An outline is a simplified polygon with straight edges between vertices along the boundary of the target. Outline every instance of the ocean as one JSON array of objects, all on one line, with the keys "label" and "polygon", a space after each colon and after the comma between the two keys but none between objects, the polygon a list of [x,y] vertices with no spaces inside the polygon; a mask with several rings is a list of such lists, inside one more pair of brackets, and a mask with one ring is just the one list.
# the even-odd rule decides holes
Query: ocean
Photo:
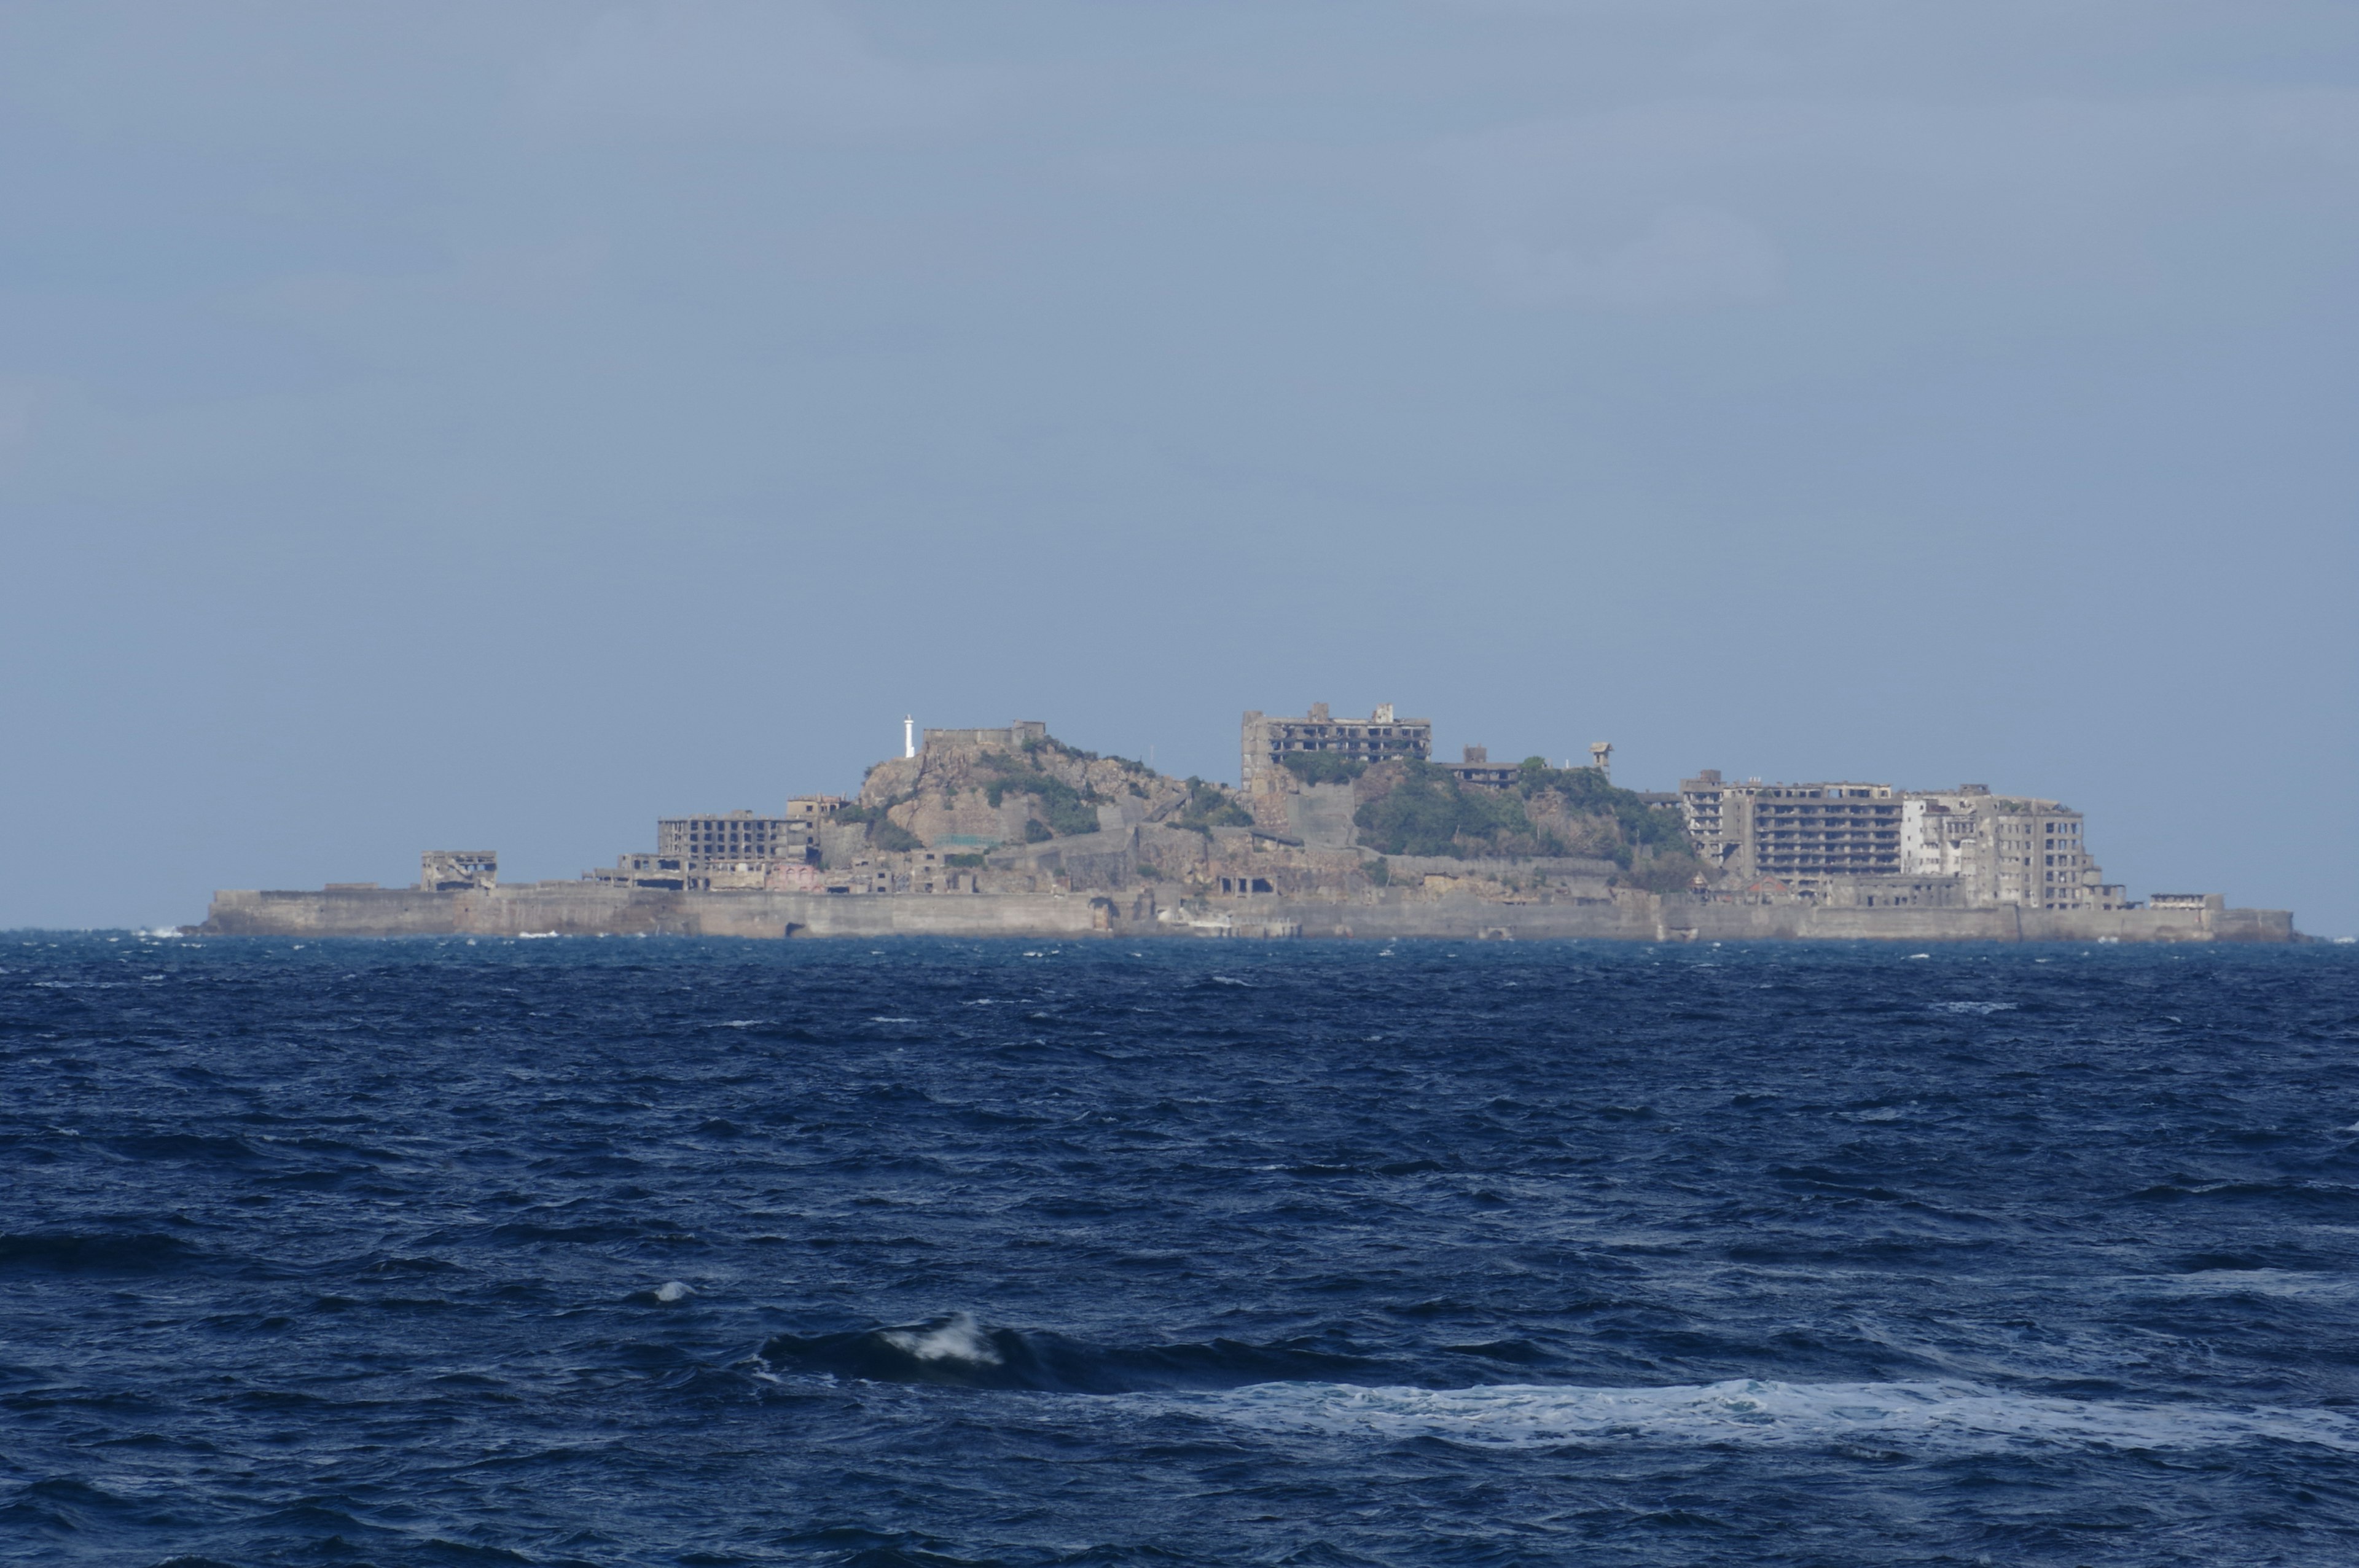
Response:
[{"label": "ocean", "polygon": [[52,1564],[2320,1563],[2359,1563],[2359,956],[2351,947],[1890,946],[419,939],[362,942],[8,933],[0,956],[0,1562]]}]

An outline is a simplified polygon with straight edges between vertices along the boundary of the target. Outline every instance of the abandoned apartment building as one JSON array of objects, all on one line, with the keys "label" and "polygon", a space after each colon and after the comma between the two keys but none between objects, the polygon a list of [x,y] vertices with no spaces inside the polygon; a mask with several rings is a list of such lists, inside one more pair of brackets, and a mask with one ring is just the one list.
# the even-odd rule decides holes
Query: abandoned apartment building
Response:
[{"label": "abandoned apartment building", "polygon": [[1744,899],[1798,898],[1838,906],[1989,907],[2008,904],[2048,910],[2110,910],[2130,907],[2122,886],[2103,883],[2101,869],[2086,849],[2082,815],[2049,799],[1995,795],[1978,784],[1950,791],[1910,792],[1886,784],[1849,781],[1795,784],[1724,781],[1718,770],[1704,770],[1680,785],[1680,801],[1694,850]]}]

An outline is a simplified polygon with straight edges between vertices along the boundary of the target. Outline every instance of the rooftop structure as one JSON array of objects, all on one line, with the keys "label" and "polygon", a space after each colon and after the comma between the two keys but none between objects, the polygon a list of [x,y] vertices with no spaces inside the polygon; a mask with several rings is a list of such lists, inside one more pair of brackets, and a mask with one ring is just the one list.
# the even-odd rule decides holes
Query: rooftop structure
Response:
[{"label": "rooftop structure", "polygon": [[1404,758],[1424,761],[1431,755],[1431,723],[1424,719],[1397,719],[1393,704],[1379,705],[1366,719],[1332,718],[1327,703],[1312,703],[1307,715],[1297,717],[1268,716],[1256,709],[1245,713],[1242,727],[1242,783],[1249,789],[1256,777],[1282,766],[1282,758],[1288,753],[1328,752],[1371,763]]},{"label": "rooftop structure", "polygon": [[1463,748],[1462,762],[1445,765],[1451,774],[1462,784],[1495,788],[1506,788],[1514,784],[1521,774],[1520,765],[1512,763],[1492,763],[1488,759],[1486,746],[1468,745]]},{"label": "rooftop structure", "polygon": [[1016,752],[1028,743],[1036,744],[1048,739],[1048,725],[1042,721],[1016,721],[1005,729],[929,729],[924,730],[921,751],[941,747],[966,747],[989,752]]}]

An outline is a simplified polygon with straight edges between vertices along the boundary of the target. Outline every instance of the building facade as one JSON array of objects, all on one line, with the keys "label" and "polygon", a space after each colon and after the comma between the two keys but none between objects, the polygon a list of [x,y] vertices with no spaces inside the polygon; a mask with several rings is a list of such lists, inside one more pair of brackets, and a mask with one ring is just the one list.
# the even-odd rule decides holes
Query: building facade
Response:
[{"label": "building facade", "polygon": [[1996,795],[1979,784],[1947,791],[1903,792],[1881,784],[1730,784],[1715,770],[1706,770],[1682,783],[1680,805],[1697,853],[1745,890],[1844,906],[1988,907],[2006,905],[2060,911],[2129,908],[2123,887],[2103,882],[2102,870],[2088,850],[2082,815],[2049,799]]},{"label": "building facade", "polygon": [[614,866],[583,872],[583,880],[603,883],[677,891],[745,890],[816,891],[821,831],[850,803],[842,796],[808,795],[790,799],[784,816],[768,817],[747,810],[658,819],[655,850],[625,853]]},{"label": "building facade", "polygon": [[448,892],[494,888],[497,882],[497,854],[492,850],[453,851],[425,851],[421,859],[420,890],[431,892]]},{"label": "building facade", "polygon": [[1903,827],[1904,861],[1911,874],[1958,877],[1969,903],[1979,905],[2007,904],[2047,910],[2111,910],[2129,907],[2123,887],[2104,882],[2102,870],[2087,849],[2083,816],[2050,799],[1994,795],[1985,785],[1969,784],[1953,791],[1911,792],[1907,798]]},{"label": "building facade", "polygon": [[1269,716],[1255,709],[1245,714],[1242,726],[1241,776],[1244,786],[1250,790],[1256,778],[1283,767],[1282,758],[1288,753],[1327,752],[1370,763],[1406,758],[1424,761],[1431,755],[1431,725],[1430,719],[1396,718],[1393,704],[1379,705],[1368,719],[1334,719],[1324,702],[1311,704],[1308,714],[1298,717]]},{"label": "building facade", "polygon": [[1520,765],[1513,763],[1493,763],[1488,759],[1486,747],[1476,745],[1463,746],[1462,762],[1454,764],[1443,764],[1460,784],[1503,789],[1515,785],[1521,774]]},{"label": "building facade", "polygon": [[1797,897],[1818,897],[1834,879],[1897,875],[1904,868],[1901,850],[1902,799],[1889,784],[1851,782],[1800,784],[1726,783],[1717,770],[1705,770],[1680,784],[1680,802],[1685,825],[1699,857],[1746,887],[1771,882]]}]

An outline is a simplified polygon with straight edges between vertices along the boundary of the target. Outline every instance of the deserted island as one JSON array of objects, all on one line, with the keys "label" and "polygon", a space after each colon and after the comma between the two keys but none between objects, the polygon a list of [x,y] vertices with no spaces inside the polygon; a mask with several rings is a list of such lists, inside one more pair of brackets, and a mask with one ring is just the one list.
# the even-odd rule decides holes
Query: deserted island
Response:
[{"label": "deserted island", "polygon": [[1431,724],[1380,705],[1367,718],[1335,718],[1322,702],[1300,716],[1244,715],[1239,786],[1162,774],[1142,762],[1074,748],[1031,720],[999,729],[905,729],[903,754],[874,764],[856,796],[795,795],[777,816],[742,810],[659,819],[654,845],[571,881],[502,884],[494,850],[429,850],[417,887],[334,882],[319,891],[220,891],[198,933],[319,935],[663,934],[775,938],[878,935],[1719,940],[1793,939],[2169,941],[2297,941],[2289,912],[2232,908],[2216,893],[2153,894],[2139,904],[2104,880],[2077,813],[2054,800],[1966,785],[1926,792],[1864,782],[1739,783],[1705,769],[1670,794],[1631,791],[1611,782],[1611,745],[1593,746],[1586,764],[1494,762],[1476,745],[1453,762],[1432,758]]}]

